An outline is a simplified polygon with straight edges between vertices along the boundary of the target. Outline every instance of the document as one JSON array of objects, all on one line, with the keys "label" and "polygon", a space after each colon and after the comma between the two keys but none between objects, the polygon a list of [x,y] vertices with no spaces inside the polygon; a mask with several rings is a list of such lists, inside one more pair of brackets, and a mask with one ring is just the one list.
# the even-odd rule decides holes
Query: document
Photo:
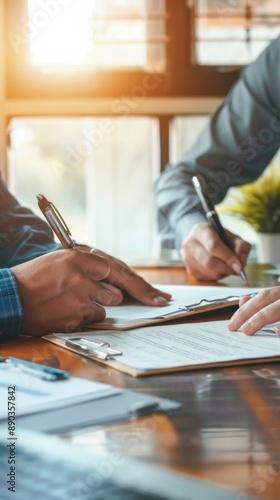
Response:
[{"label": "document", "polygon": [[240,288],[211,286],[169,285],[154,285],[155,287],[171,294],[172,298],[168,305],[159,307],[146,306],[133,299],[127,300],[122,305],[105,307],[106,311],[106,319],[101,323],[93,323],[87,326],[91,329],[128,329],[132,328],[174,319],[233,305],[238,304],[238,298],[243,295],[256,293],[262,288]]},{"label": "document", "polygon": [[4,402],[7,401],[11,411],[15,409],[17,417],[20,416],[69,406],[110,396],[121,391],[109,385],[90,381],[74,377],[65,380],[53,382],[43,380],[21,372],[5,363],[0,363],[0,401],[4,403],[0,405],[0,421],[7,418],[7,406]]},{"label": "document", "polygon": [[[222,366],[252,363],[258,361],[264,362],[280,359],[280,337],[271,330],[260,331],[253,336],[247,336],[240,332],[230,332],[227,328],[227,320],[176,325],[160,325],[130,330],[122,332],[106,330],[102,331],[82,332],[83,338],[96,343],[107,342],[113,348],[121,351],[122,355],[117,357],[111,356],[106,360],[99,361],[133,376],[141,376],[183,370],[198,369],[211,366]],[[77,334],[57,334],[48,339],[57,344],[65,347],[65,340],[77,337]],[[93,356],[85,354],[92,359],[97,359]]]}]

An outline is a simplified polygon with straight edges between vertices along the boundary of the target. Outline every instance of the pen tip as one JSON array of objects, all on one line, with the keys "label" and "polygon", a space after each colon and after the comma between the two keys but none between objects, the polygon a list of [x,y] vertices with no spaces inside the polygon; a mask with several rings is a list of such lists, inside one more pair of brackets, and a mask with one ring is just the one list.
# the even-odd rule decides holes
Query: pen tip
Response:
[{"label": "pen tip", "polygon": [[36,196],[38,204],[40,209],[46,209],[50,204],[46,197],[41,194],[37,194]]},{"label": "pen tip", "polygon": [[241,277],[245,283],[249,286],[249,281],[246,273],[244,269],[241,269],[240,274]]}]

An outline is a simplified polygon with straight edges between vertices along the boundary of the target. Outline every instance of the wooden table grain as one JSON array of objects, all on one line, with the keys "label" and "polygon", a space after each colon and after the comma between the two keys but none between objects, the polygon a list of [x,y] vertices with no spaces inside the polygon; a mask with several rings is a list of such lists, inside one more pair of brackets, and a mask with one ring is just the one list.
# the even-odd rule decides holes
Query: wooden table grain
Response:
[{"label": "wooden table grain", "polygon": [[[147,377],[136,379],[48,343],[38,338],[21,338],[15,341],[5,341],[1,343],[1,356],[11,355],[24,358],[69,370],[73,375],[179,401],[183,406],[171,415],[154,415],[124,423],[90,428],[63,436],[79,446],[103,449],[108,455],[119,452],[215,482],[236,489],[236,500],[249,500],[251,494],[269,500],[279,500],[280,496],[280,363],[274,363],[199,370]],[[153,283],[180,284],[198,284],[181,268],[137,268],[138,273]],[[277,286],[276,278],[263,272],[271,266],[249,265],[247,270],[251,286]],[[229,318],[234,309],[229,309],[190,318],[185,322],[223,319]],[[220,286],[243,286],[240,277],[230,277],[221,281]]]}]

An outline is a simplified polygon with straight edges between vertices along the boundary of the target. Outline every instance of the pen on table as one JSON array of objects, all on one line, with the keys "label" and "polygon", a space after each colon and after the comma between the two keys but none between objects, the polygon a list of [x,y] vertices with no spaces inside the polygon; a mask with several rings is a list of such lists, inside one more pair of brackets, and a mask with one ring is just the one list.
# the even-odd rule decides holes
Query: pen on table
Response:
[{"label": "pen on table", "polygon": [[44,380],[53,381],[61,380],[69,378],[69,373],[66,371],[60,369],[47,366],[28,361],[10,356],[8,356],[6,362],[11,362],[14,366],[18,368],[23,372],[31,375],[36,376]]},{"label": "pen on table", "polygon": [[[193,184],[200,201],[205,212],[206,217],[216,231],[218,235],[221,240],[228,248],[234,252],[234,247],[231,241],[228,237],[221,223],[217,213],[213,205],[210,200],[211,199],[206,198],[203,192],[202,187],[198,179],[195,175],[192,179]],[[248,284],[248,278],[244,269],[241,269],[239,274],[244,281]]]},{"label": "pen on table", "polygon": [[76,244],[72,237],[71,233],[69,229],[61,215],[54,205],[49,201],[41,194],[38,194],[37,197],[38,205],[42,213],[45,217],[51,228],[54,232],[60,241],[62,245],[65,249],[76,249]]}]

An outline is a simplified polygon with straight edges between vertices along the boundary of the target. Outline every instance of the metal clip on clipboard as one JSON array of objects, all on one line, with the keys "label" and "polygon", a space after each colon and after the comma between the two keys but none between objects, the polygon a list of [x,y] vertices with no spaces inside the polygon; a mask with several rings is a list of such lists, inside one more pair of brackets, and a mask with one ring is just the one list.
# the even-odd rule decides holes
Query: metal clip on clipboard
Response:
[{"label": "metal clip on clipboard", "polygon": [[97,359],[107,360],[111,357],[122,355],[122,352],[111,348],[109,343],[105,342],[95,342],[91,340],[85,339],[81,337],[74,338],[65,340],[65,345],[80,353],[85,353]]},{"label": "metal clip on clipboard", "polygon": [[229,296],[221,299],[202,299],[197,303],[187,306],[179,307],[180,310],[188,312],[201,311],[199,310],[203,311],[204,310],[206,305],[209,304],[209,305],[214,304],[215,306],[224,305],[231,305],[230,302],[233,302],[240,298],[236,296]]}]

